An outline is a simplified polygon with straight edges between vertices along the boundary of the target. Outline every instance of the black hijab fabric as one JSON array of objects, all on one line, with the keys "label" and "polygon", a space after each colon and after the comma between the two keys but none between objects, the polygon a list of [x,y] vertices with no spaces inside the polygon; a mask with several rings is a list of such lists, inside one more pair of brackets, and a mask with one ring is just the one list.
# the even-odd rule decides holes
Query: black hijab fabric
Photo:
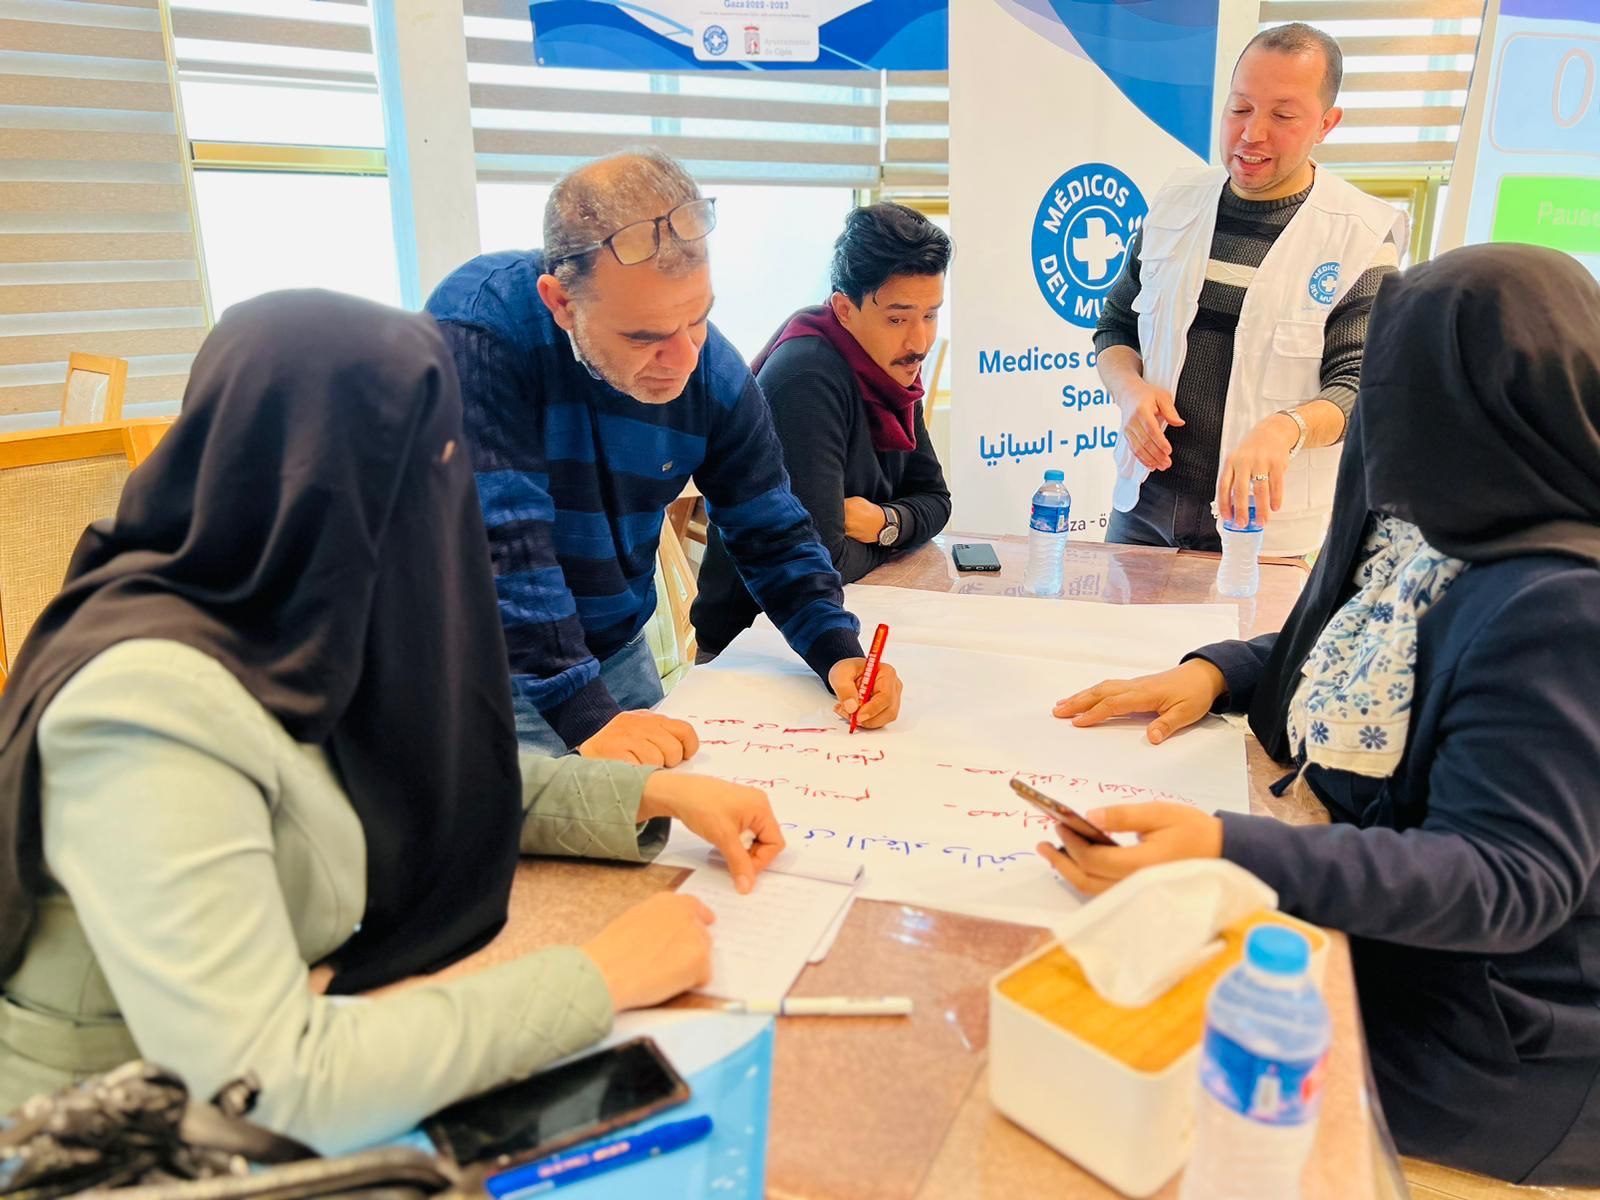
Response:
[{"label": "black hijab fabric", "polygon": [[1553,552],[1600,563],[1600,285],[1574,258],[1525,244],[1463,247],[1384,281],[1375,300],[1363,360],[1359,400],[1347,431],[1329,532],[1312,577],[1277,640],[1250,708],[1250,725],[1273,758],[1289,761],[1285,718],[1306,658],[1323,629],[1351,594],[1350,582],[1371,510],[1391,514],[1415,524],[1433,548],[1472,564]]},{"label": "black hijab fabric", "polygon": [[361,927],[337,954],[333,991],[354,992],[447,964],[490,939],[503,925],[517,853],[520,795],[509,676],[480,510],[462,434],[459,388],[449,353],[432,319],[329,293],[289,291],[230,308],[196,356],[178,422],[125,486],[116,518],[87,528],[70,563],[64,589],[35,623],[0,702],[0,980],[10,972],[24,949],[42,879],[36,727],[49,702],[80,668],[108,647],[133,638],[167,638],[199,649],[223,664],[297,741],[324,746],[363,825],[367,849],[367,905]]}]

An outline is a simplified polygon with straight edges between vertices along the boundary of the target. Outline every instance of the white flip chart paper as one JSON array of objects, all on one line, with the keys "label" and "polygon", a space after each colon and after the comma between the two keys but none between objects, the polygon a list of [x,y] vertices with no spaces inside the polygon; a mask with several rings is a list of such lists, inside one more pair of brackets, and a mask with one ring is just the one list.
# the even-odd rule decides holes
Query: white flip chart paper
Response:
[{"label": "white flip chart paper", "polygon": [[[685,768],[765,789],[792,846],[825,848],[830,856],[854,858],[865,870],[859,895],[1023,923],[1049,924],[1079,901],[1035,853],[1035,844],[1051,836],[1051,822],[1009,790],[1012,774],[1081,810],[1115,804],[1174,799],[1211,810],[1249,811],[1242,734],[1213,717],[1154,748],[1143,737],[1144,717],[1081,730],[1050,715],[1053,701],[1100,680],[1165,669],[1194,647],[1237,635],[1237,611],[1232,605],[1126,606],[852,587],[846,603],[861,619],[865,641],[880,620],[891,626],[885,657],[906,684],[900,719],[884,730],[848,732],[821,683],[763,619],[710,665],[693,670],[660,709],[696,725],[702,748]],[[676,824],[662,863],[701,867],[705,845]]]}]

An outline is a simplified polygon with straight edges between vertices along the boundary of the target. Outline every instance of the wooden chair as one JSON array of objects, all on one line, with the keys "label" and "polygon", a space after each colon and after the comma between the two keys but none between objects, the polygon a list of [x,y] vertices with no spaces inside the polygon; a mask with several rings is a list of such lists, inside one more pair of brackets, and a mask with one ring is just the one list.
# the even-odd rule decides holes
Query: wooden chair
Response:
[{"label": "wooden chair", "polygon": [[657,610],[647,631],[664,687],[669,691],[694,664],[698,645],[690,617],[691,607],[697,595],[696,577],[680,539],[670,521],[663,524],[658,551],[656,576]]},{"label": "wooden chair", "polygon": [[939,392],[949,346],[949,338],[939,338],[933,357],[933,366],[926,384],[924,400],[924,421],[931,425],[933,417],[933,411]]},{"label": "wooden chair", "polygon": [[61,408],[61,424],[67,427],[120,421],[129,365],[125,359],[78,353],[71,353]]},{"label": "wooden chair", "polygon": [[126,480],[171,421],[117,422],[43,429],[0,435],[0,684],[38,615],[59,590],[71,556],[87,524],[114,515]]},{"label": "wooden chair", "polygon": [[693,541],[705,546],[707,538],[707,523],[704,498],[691,479],[679,497],[667,506],[667,522],[680,541]]}]

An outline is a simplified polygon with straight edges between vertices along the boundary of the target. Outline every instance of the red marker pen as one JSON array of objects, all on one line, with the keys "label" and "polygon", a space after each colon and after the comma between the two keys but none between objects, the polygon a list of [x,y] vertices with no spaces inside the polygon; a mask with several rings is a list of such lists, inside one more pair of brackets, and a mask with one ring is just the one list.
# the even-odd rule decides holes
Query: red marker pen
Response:
[{"label": "red marker pen", "polygon": [[852,714],[849,731],[852,735],[856,730],[860,711],[872,697],[882,653],[889,631],[886,624],[880,624],[875,632],[866,661],[864,687],[857,710]]}]

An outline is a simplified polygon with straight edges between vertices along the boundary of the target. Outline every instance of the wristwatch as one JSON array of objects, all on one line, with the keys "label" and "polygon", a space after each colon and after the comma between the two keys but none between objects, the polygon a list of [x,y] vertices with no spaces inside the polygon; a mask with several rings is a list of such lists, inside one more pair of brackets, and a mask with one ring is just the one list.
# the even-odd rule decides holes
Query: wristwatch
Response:
[{"label": "wristwatch", "polygon": [[1300,452],[1304,446],[1309,433],[1309,428],[1307,422],[1296,410],[1288,409],[1277,410],[1292,420],[1298,428],[1298,437],[1289,454],[1289,459],[1293,460]]},{"label": "wristwatch", "polygon": [[898,540],[901,530],[900,515],[891,505],[881,505],[885,518],[885,523],[877,536],[877,544],[885,548],[893,546]]}]

